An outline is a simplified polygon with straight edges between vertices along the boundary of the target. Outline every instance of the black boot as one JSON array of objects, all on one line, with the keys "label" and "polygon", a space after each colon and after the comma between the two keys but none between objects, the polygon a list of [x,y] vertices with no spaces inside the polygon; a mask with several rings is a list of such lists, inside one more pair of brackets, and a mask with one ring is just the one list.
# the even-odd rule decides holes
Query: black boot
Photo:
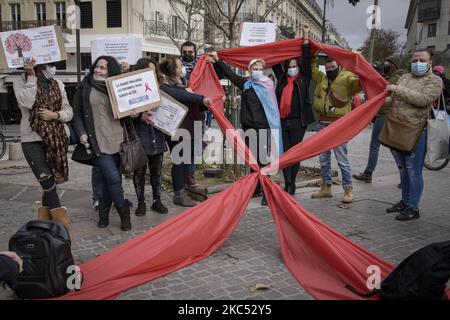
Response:
[{"label": "black boot", "polygon": [[153,203],[151,207],[152,210],[161,214],[167,214],[168,212],[168,211],[167,207],[164,206],[161,201],[160,198],[156,198]]},{"label": "black boot", "polygon": [[145,201],[139,201],[138,206],[135,212],[135,215],[138,216],[145,216],[146,214],[146,205]]},{"label": "black boot", "polygon": [[109,213],[111,208],[112,202],[110,201],[106,201],[102,199],[99,199],[98,211],[99,215],[98,227],[101,228],[106,228],[109,224]]},{"label": "black boot", "polygon": [[130,208],[128,205],[124,205],[121,207],[117,207],[116,205],[116,209],[120,217],[121,221],[121,230],[124,231],[128,231],[132,229],[130,215]]}]

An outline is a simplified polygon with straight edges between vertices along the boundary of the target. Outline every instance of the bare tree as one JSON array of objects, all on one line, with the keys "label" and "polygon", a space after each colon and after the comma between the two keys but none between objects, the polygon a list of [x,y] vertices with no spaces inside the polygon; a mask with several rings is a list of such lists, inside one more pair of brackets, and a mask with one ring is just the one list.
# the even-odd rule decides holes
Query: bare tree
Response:
[{"label": "bare tree", "polygon": [[[373,52],[373,61],[384,61],[387,57],[395,55],[399,53],[401,46],[398,41],[400,36],[396,31],[390,30],[379,29],[374,31],[375,44]],[[368,37],[365,41],[363,46],[362,55],[367,59],[369,59],[370,51],[370,47],[371,37]]]}]

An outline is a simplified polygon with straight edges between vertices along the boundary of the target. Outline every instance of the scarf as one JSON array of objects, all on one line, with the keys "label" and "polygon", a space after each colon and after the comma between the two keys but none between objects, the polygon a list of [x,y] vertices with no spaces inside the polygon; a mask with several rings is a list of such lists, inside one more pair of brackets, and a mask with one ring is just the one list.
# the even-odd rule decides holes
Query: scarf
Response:
[{"label": "scarf", "polygon": [[[265,114],[271,130],[271,137],[274,142],[278,141],[278,143],[271,143],[271,149],[278,148],[270,151],[271,157],[275,159],[279,157],[283,154],[283,144],[281,132],[281,125],[280,116],[277,104],[277,97],[276,99],[274,84],[272,80],[266,76],[263,76],[261,79],[257,80],[250,78],[244,85],[244,91],[248,90],[253,87],[260,101],[263,106]],[[276,151],[278,152],[271,152]]]},{"label": "scarf", "polygon": [[199,57],[196,57],[192,62],[188,62],[182,59],[181,60],[182,64],[185,66],[186,70],[186,79],[189,80],[190,76],[196,65],[199,60]]},{"label": "scarf", "polygon": [[297,76],[291,77],[287,77],[287,83],[283,90],[281,99],[279,107],[280,109],[280,115],[281,119],[285,119],[291,112],[292,94],[293,96],[294,84],[295,80],[299,77],[299,74],[295,75]]},{"label": "scarf", "polygon": [[46,109],[53,112],[60,111],[62,106],[62,95],[57,81],[52,79],[48,81],[48,86],[45,88],[38,83],[35,103],[30,113],[30,125],[33,131],[37,132],[42,139],[44,147],[46,160],[48,165],[57,184],[60,184],[68,181],[68,163],[67,159],[68,145],[68,140],[63,123],[55,120],[46,121],[39,119],[39,109]]},{"label": "scarf", "polygon": [[108,95],[108,92],[106,86],[105,80],[96,80],[94,74],[91,78],[90,82],[93,88],[94,88],[102,93],[106,95]]}]

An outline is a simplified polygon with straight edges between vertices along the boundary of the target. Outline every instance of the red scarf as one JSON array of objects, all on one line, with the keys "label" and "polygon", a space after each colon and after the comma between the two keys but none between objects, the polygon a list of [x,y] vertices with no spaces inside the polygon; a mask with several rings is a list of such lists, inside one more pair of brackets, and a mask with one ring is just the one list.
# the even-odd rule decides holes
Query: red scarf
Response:
[{"label": "red scarf", "polygon": [[291,106],[292,98],[294,87],[294,82],[299,76],[299,74],[295,75],[297,76],[291,77],[287,77],[287,83],[284,89],[283,90],[281,99],[279,107],[280,111],[280,117],[281,119],[285,119],[291,112]]}]

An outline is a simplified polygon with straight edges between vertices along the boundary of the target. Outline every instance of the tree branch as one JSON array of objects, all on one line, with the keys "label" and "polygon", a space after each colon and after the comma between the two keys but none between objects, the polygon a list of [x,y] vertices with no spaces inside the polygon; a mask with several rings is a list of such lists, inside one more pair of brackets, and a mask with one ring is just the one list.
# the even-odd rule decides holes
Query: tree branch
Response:
[{"label": "tree branch", "polygon": [[274,2],[266,11],[263,15],[263,19],[266,19],[268,15],[269,15],[271,11],[284,2],[286,0],[278,0]]}]

